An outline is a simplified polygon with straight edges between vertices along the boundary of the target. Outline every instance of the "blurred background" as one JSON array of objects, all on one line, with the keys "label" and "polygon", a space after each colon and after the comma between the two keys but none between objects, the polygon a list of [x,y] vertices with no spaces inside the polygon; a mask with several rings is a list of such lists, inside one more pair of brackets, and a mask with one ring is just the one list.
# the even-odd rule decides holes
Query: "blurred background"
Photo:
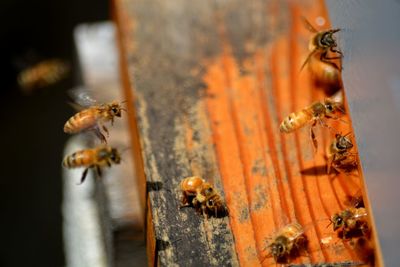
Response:
[{"label": "blurred background", "polygon": [[[0,51],[1,55],[0,66],[0,75],[1,79],[0,96],[2,101],[1,124],[1,145],[3,153],[0,154],[1,169],[0,182],[1,231],[0,266],[65,266],[65,259],[63,248],[61,206],[62,195],[61,164],[64,144],[68,137],[63,131],[63,125],[73,111],[68,105],[66,91],[79,82],[79,72],[77,68],[73,43],[73,29],[78,23],[109,20],[109,2],[105,0],[61,0],[57,1],[45,0],[39,1],[1,0],[0,5]],[[22,70],[48,58],[59,58],[69,62],[71,70],[66,78],[56,83],[29,93],[23,93],[17,83],[17,75]]]}]

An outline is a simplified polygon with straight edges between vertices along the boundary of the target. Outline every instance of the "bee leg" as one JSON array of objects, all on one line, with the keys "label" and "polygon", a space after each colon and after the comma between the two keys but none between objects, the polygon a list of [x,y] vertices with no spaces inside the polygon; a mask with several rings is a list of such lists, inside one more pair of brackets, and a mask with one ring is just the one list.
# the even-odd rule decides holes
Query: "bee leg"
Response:
[{"label": "bee leg", "polygon": [[314,121],[310,128],[310,137],[312,141],[314,149],[314,152],[316,152],[318,148],[318,143],[314,132],[313,129],[315,127],[316,123],[316,121]]},{"label": "bee leg", "polygon": [[102,172],[100,166],[96,165],[95,167],[97,175],[99,176],[97,177],[101,177],[102,176]]},{"label": "bee leg", "polygon": [[112,165],[110,161],[108,160],[107,159],[106,163],[108,167],[111,167]]},{"label": "bee leg", "polygon": [[94,131],[97,137],[100,139],[101,143],[103,143],[107,144],[107,141],[105,137],[102,133],[98,127],[94,128]]},{"label": "bee leg", "polygon": [[[318,119],[318,120],[321,126],[322,125],[324,127],[328,128],[331,132],[336,133],[337,133],[339,132],[327,124],[326,125],[325,121],[319,118]],[[331,117],[327,116],[325,116],[329,118]]]},{"label": "bee leg", "polygon": [[109,132],[107,128],[105,127],[107,126],[102,125],[102,128],[107,135],[108,138],[109,136]]},{"label": "bee leg", "polygon": [[86,168],[83,173],[81,177],[80,183],[79,183],[76,185],[80,185],[85,181],[89,168]]},{"label": "bee leg", "polygon": [[331,65],[335,68],[339,70],[341,69],[333,62],[329,60],[336,59],[338,58],[333,57],[327,57],[327,52],[322,52],[324,53],[321,53],[320,57],[320,61],[324,62]]},{"label": "bee leg", "polygon": [[332,48],[331,46],[330,51],[334,53],[340,54],[340,57],[337,58],[342,58],[343,57],[343,53],[339,50],[333,47]]}]

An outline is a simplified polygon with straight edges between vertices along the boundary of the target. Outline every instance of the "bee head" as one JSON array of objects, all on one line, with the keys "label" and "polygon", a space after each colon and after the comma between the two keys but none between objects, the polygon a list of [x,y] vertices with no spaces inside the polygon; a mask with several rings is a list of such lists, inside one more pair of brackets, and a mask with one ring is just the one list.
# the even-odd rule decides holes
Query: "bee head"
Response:
[{"label": "bee head", "polygon": [[112,162],[117,163],[115,164],[119,164],[121,161],[120,153],[119,153],[117,149],[113,148],[112,147],[109,155],[109,156]]},{"label": "bee head", "polygon": [[329,99],[325,99],[324,104],[325,109],[327,114],[332,114],[338,111],[344,112],[341,106],[342,104],[339,102],[335,102],[332,100],[328,98]]},{"label": "bee head", "polygon": [[353,145],[350,139],[345,136],[343,136],[340,134],[336,134],[336,138],[337,148],[340,149],[344,150],[345,149],[350,149],[354,146]]},{"label": "bee head", "polygon": [[333,224],[333,229],[334,231],[338,229],[339,228],[344,226],[344,222],[343,217],[338,214],[334,214],[336,215],[333,215],[331,220]]},{"label": "bee head", "polygon": [[270,245],[271,250],[270,254],[274,257],[275,261],[281,258],[285,255],[286,251],[286,248],[284,243],[280,241],[283,241],[284,240],[276,239],[275,242]]},{"label": "bee head", "polygon": [[121,117],[122,110],[124,110],[121,105],[120,103],[116,102],[112,102],[112,103],[108,105],[108,109],[110,113],[114,116],[119,117]]},{"label": "bee head", "polygon": [[333,29],[326,32],[325,33],[322,37],[321,43],[328,47],[337,47],[337,45],[336,41],[334,37],[334,33],[335,33],[341,30],[339,29]]}]

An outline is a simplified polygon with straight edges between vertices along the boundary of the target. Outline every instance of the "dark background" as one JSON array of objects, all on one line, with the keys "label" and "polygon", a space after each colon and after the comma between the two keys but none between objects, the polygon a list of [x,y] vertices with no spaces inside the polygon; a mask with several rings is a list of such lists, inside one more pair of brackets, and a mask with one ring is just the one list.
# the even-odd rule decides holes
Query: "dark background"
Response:
[{"label": "dark background", "polygon": [[[79,81],[79,72],[76,66],[73,42],[73,29],[79,23],[105,20],[109,18],[109,2],[105,0],[57,0],[26,1],[18,0],[0,0],[0,82],[0,97],[1,101],[0,126],[1,147],[0,160],[0,203],[1,219],[0,266],[65,266],[65,261],[63,249],[61,208],[62,196],[61,163],[64,144],[68,136],[63,133],[63,125],[73,112],[67,104],[66,91]],[[16,76],[21,69],[39,61],[55,57],[64,59],[73,64],[71,73],[67,79],[29,95],[22,94],[16,83]]]}]

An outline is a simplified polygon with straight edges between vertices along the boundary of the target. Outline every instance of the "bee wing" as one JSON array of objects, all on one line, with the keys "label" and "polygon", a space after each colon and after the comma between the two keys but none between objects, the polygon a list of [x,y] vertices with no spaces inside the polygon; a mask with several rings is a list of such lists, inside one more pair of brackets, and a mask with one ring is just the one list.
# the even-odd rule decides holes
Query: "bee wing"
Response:
[{"label": "bee wing", "polygon": [[[354,218],[361,219],[359,218],[363,218],[367,216],[367,211],[363,208],[359,208],[358,211],[355,215],[354,214]],[[361,209],[362,209],[362,212],[359,211]]]},{"label": "bee wing", "polygon": [[91,96],[88,90],[88,89],[83,86],[78,86],[68,91],[68,95],[72,98],[73,102],[71,104],[74,108],[81,107],[77,110],[93,106],[98,105],[98,102],[94,99]]},{"label": "bee wing", "polygon": [[301,17],[302,20],[304,25],[310,32],[314,33],[318,33],[318,32],[305,17]]}]

